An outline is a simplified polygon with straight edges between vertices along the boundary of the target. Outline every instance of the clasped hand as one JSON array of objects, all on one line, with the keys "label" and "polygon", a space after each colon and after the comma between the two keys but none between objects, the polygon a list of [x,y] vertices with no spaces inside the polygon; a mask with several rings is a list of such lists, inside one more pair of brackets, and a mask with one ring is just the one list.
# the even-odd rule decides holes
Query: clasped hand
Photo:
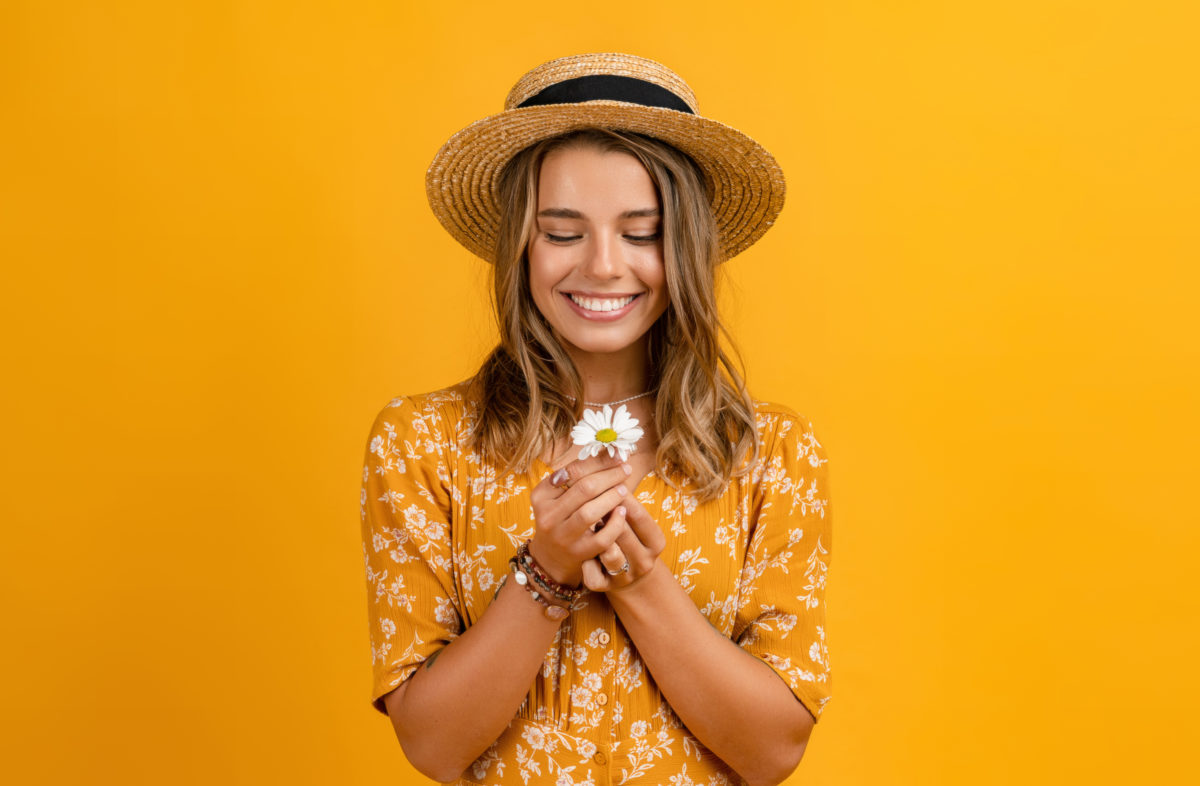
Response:
[{"label": "clasped hand", "polygon": [[543,479],[530,493],[537,527],[530,549],[532,556],[550,576],[561,583],[574,586],[582,582],[595,593],[626,589],[652,571],[665,544],[665,538],[657,523],[630,493],[626,483],[633,470],[617,457],[602,455],[572,462]]}]

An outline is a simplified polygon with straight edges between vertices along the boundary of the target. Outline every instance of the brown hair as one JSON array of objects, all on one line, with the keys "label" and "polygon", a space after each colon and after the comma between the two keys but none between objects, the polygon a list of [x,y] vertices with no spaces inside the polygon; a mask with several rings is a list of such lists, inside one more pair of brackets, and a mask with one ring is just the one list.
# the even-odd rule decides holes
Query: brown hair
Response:
[{"label": "brown hair", "polygon": [[753,405],[742,378],[720,340],[731,341],[718,316],[714,277],[720,254],[716,227],[701,171],[688,156],[664,142],[638,134],[602,129],[585,129],[540,141],[517,154],[501,172],[499,201],[503,208],[495,257],[493,302],[501,338],[472,381],[472,393],[481,405],[471,444],[490,461],[522,470],[571,429],[582,414],[583,385],[575,366],[533,301],[529,286],[527,248],[534,229],[541,164],[548,152],[578,145],[631,154],[642,163],[658,190],[663,212],[663,249],[668,307],[648,333],[649,384],[656,392],[655,417],[660,435],[656,463],[669,483],[674,472],[690,479],[701,501],[717,497],[731,477],[740,474],[757,455],[758,445]]}]

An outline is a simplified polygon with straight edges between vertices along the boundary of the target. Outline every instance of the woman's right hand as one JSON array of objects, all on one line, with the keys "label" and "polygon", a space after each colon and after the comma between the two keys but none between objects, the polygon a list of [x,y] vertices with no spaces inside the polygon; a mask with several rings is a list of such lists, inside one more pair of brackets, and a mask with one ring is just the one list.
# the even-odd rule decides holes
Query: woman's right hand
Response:
[{"label": "woman's right hand", "polygon": [[582,580],[582,564],[608,549],[628,528],[623,517],[615,517],[593,532],[594,525],[601,523],[629,492],[626,483],[633,470],[617,456],[599,455],[585,459],[573,461],[543,479],[531,492],[532,507],[536,523],[536,531],[529,548],[532,557],[552,579],[567,586],[577,586]]}]

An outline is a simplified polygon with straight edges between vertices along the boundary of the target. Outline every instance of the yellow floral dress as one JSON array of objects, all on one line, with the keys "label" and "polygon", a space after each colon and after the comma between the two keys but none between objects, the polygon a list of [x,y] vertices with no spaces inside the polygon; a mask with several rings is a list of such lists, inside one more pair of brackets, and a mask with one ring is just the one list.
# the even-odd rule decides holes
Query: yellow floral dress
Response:
[{"label": "yellow floral dress", "polygon": [[[376,417],[369,439],[360,500],[373,672],[372,706],[387,714],[382,697],[402,683],[426,659],[483,616],[519,544],[535,533],[529,492],[550,470],[539,461],[526,473],[501,473],[466,446],[477,412],[463,384],[431,394],[396,398]],[[826,643],[824,598],[831,543],[825,454],[810,425],[784,406],[755,402],[762,454],[750,474],[733,480],[719,498],[700,504],[684,483],[674,490],[655,471],[642,480],[634,493],[667,535],[661,558],[714,627],[774,669],[816,719],[830,697],[830,669]],[[692,736],[667,704],[603,593],[587,593],[559,630],[526,699],[503,735],[461,776],[460,784],[557,784],[720,784],[740,782],[736,774]]]}]

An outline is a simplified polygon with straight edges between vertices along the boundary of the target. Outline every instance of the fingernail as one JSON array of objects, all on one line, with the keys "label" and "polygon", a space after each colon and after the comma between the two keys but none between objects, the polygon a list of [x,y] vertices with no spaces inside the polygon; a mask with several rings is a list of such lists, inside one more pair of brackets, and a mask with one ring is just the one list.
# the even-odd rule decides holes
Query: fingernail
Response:
[{"label": "fingernail", "polygon": [[627,488],[623,485],[617,487],[618,492],[622,497],[628,494]]},{"label": "fingernail", "polygon": [[624,506],[618,506],[614,511],[618,513],[623,517],[625,517],[627,512]]},{"label": "fingernail", "polygon": [[632,469],[630,465],[626,463],[622,463],[622,468],[624,472],[627,476],[632,474]]}]

